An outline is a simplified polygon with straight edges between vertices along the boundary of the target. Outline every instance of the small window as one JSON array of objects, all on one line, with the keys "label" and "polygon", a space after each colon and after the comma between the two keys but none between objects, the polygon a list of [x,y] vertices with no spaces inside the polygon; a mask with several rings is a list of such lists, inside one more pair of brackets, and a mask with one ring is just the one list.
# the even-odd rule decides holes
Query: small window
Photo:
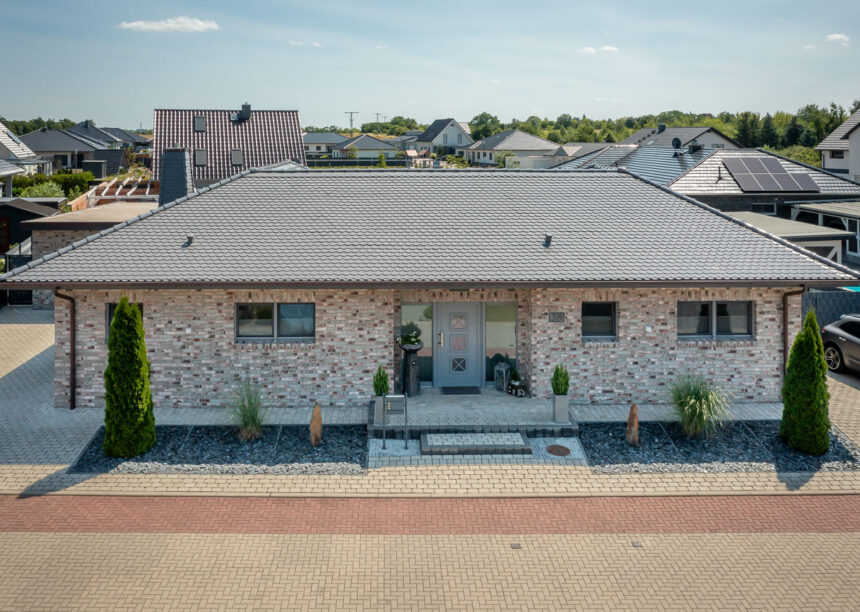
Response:
[{"label": "small window", "polygon": [[844,151],[838,150],[840,151],[834,150],[830,152],[832,160],[833,159],[844,159]]},{"label": "small window", "polygon": [[677,336],[687,336],[691,337],[700,336],[710,337],[731,336],[751,336],[753,332],[753,314],[752,302],[746,301],[708,301],[704,302],[678,302]]},{"label": "small window", "polygon": [[591,302],[582,304],[582,334],[583,338],[611,338],[616,337],[616,304],[613,302]]},{"label": "small window", "polygon": [[195,166],[207,166],[207,150],[203,149],[196,149],[194,152],[194,160]]},{"label": "small window", "polygon": [[[113,320],[114,314],[118,303],[107,303],[106,306],[105,344],[109,341],[110,332],[110,328]],[[144,312],[143,305],[137,302],[136,304],[141,314],[141,318],[143,319]]]},{"label": "small window", "polygon": [[231,152],[231,164],[234,166],[240,166],[244,165],[244,155],[243,150],[239,149],[232,149]]},{"label": "small window", "polygon": [[758,213],[772,216],[776,215],[776,203],[757,203],[751,205],[751,211]]},{"label": "small window", "polygon": [[462,138],[463,134],[459,133],[457,135],[457,144],[462,144]]},{"label": "small window", "polygon": [[443,144],[446,145],[448,144],[448,134],[443,134]]},{"label": "small window", "polygon": [[315,305],[311,303],[278,304],[278,339],[296,341],[312,341],[315,337]]},{"label": "small window", "polygon": [[273,304],[269,303],[260,303],[258,304],[237,304],[236,309],[236,334],[238,339],[260,339],[273,340]]},{"label": "small window", "polygon": [[236,319],[235,326],[237,342],[275,342],[279,341],[298,342],[313,342],[315,338],[315,305],[311,303],[248,303],[236,305]]},{"label": "small window", "polygon": [[193,126],[194,132],[206,132],[206,116],[195,116],[193,119]]}]

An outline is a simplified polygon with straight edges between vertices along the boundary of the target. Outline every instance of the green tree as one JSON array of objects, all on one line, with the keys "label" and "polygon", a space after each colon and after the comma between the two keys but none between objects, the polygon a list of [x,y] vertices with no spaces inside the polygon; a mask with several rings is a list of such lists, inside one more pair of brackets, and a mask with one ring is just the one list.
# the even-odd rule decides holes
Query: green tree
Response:
[{"label": "green tree", "polygon": [[62,197],[65,195],[61,186],[52,181],[47,181],[24,188],[20,191],[20,197]]},{"label": "green tree", "polygon": [[786,157],[814,167],[821,167],[821,161],[820,154],[814,148],[796,145],[780,149],[765,147],[785,157]]},{"label": "green tree", "polygon": [[130,304],[127,297],[123,296],[115,308],[108,341],[108,364],[104,373],[105,393],[105,421],[104,450],[106,455],[117,457],[133,457],[144,453],[154,445],[156,437],[155,424],[150,386],[150,365],[147,355],[141,314],[137,305]]},{"label": "green tree", "polygon": [[513,153],[509,151],[503,151],[496,154],[496,159],[497,167],[502,168],[507,167],[506,162],[507,158],[512,157]]},{"label": "green tree", "polygon": [[573,119],[570,114],[564,113],[558,117],[555,123],[557,128],[570,128],[573,124]]},{"label": "green tree", "polygon": [[597,142],[597,135],[594,129],[590,123],[584,122],[583,121],[575,131],[573,135],[573,140],[576,142]]},{"label": "green tree", "polygon": [[814,147],[819,141],[812,129],[807,128],[803,130],[798,141],[798,145],[805,147]]},{"label": "green tree", "polygon": [[783,147],[790,147],[798,144],[799,142],[802,131],[800,124],[796,115],[793,115],[783,135],[782,144]]},{"label": "green tree", "polygon": [[761,128],[759,134],[759,141],[762,146],[777,146],[779,143],[779,139],[774,124],[773,118],[768,112],[765,116],[761,124]]},{"label": "green tree", "polygon": [[609,130],[608,129],[603,137],[603,142],[608,143],[614,143],[617,141],[616,140],[612,131]]},{"label": "green tree", "polygon": [[825,361],[822,340],[814,310],[810,309],[804,321],[802,330],[796,338],[790,351],[782,393],[784,408],[781,426],[781,432],[790,447],[810,455],[820,455],[828,451],[830,439],[829,433],[830,425],[828,407],[830,397],[827,386],[827,366]]},{"label": "green tree", "polygon": [[736,135],[736,139],[743,147],[754,147],[758,145],[758,114],[747,111],[739,114]]},{"label": "green tree", "polygon": [[354,160],[358,158],[357,149],[353,146],[348,146],[346,149],[346,156],[348,159],[352,159]]},{"label": "green tree", "polygon": [[852,115],[858,111],[860,111],[860,98],[856,98],[858,99],[854,99],[850,107],[849,112]]},{"label": "green tree", "polygon": [[378,156],[378,164],[377,162],[378,167],[382,168],[386,168],[387,166],[386,159],[384,153],[380,152]]},{"label": "green tree", "polygon": [[482,112],[471,120],[470,124],[473,140],[481,140],[493,135],[503,130],[500,120],[497,117],[486,112]]}]

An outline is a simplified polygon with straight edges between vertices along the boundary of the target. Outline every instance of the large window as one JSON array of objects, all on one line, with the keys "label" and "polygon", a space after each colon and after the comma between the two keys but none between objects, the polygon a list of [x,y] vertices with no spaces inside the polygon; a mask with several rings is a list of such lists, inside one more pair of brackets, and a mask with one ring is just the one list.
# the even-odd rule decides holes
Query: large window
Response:
[{"label": "large window", "polygon": [[424,346],[418,353],[419,373],[419,381],[432,383],[433,379],[433,308],[432,304],[403,304],[401,308],[401,326],[412,321],[421,329],[421,339]]},{"label": "large window", "polygon": [[697,337],[751,336],[753,332],[753,303],[748,301],[707,301],[703,302],[678,302],[678,336]]},{"label": "large window", "polygon": [[236,339],[241,342],[313,342],[315,338],[315,305],[311,303],[247,303],[236,305],[235,323]]},{"label": "large window", "polygon": [[485,359],[486,363],[485,367],[486,381],[494,381],[494,366],[506,360],[513,367],[517,367],[516,352],[516,324],[517,306],[513,303],[503,304],[485,304]]},{"label": "large window", "polygon": [[591,338],[595,339],[608,338],[613,338],[617,336],[616,304],[613,302],[586,302],[582,304],[582,336],[586,339]]},{"label": "large window", "polygon": [[[109,342],[110,329],[113,319],[117,305],[117,303],[107,303],[106,306],[105,317],[106,315],[105,324],[105,343]],[[141,314],[141,318],[143,318],[144,311],[143,310],[143,305],[137,302],[137,306]]]}]

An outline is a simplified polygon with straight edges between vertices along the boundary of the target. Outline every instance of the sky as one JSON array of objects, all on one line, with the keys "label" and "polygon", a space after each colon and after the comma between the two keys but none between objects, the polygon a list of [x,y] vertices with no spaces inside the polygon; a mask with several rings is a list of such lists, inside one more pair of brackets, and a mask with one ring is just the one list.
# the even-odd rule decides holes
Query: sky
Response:
[{"label": "sky", "polygon": [[849,0],[818,2],[786,0],[729,0],[716,3],[650,1],[578,2],[437,0],[433,2],[235,0],[115,2],[88,0],[1,0],[0,56],[14,60],[4,62],[5,82],[0,91],[0,115],[13,119],[48,118],[93,119],[97,125],[129,128],[152,127],[154,108],[237,108],[247,101],[253,109],[299,109],[303,125],[349,125],[345,111],[357,111],[356,124],[400,114],[425,123],[447,116],[466,121],[485,110],[507,121],[532,115],[554,118],[563,113],[607,119],[676,109],[690,112],[793,111],[808,103],[849,105],[860,93],[860,2]]}]

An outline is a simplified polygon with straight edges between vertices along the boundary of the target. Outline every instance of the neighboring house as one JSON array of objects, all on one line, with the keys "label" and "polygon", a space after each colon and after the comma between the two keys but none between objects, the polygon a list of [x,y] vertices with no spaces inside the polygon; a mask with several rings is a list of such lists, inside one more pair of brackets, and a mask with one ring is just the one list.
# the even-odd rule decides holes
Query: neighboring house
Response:
[{"label": "neighboring house", "polygon": [[791,203],[800,200],[825,200],[860,198],[860,184],[850,181],[843,177],[787,158],[763,149],[726,149],[713,151],[700,162],[669,183],[666,187],[728,212],[743,211],[758,212],[787,218],[791,216]]},{"label": "neighboring house", "polygon": [[50,161],[42,159],[38,156],[16,135],[4,125],[0,122],[0,161],[5,161],[21,168],[27,174],[33,174],[40,173],[49,175],[52,171],[52,165]]},{"label": "neighboring house", "polygon": [[23,135],[19,138],[34,152],[40,156],[52,160],[54,168],[62,168],[81,169],[84,161],[95,159],[95,151],[105,149],[103,144],[67,130],[59,130],[43,128]]},{"label": "neighboring house", "polygon": [[337,158],[350,158],[350,150],[354,151],[357,159],[369,160],[370,159],[377,160],[380,154],[389,159],[395,157],[399,151],[398,147],[389,143],[388,141],[379,139],[366,134],[362,134],[348,139],[332,147],[332,157]]},{"label": "neighboring house", "polygon": [[298,110],[252,110],[249,104],[243,104],[241,110],[198,110],[158,109],[154,110],[153,165],[153,176],[160,181],[160,162],[164,150],[169,147],[182,147],[191,151],[194,183],[198,187],[212,184],[250,168],[259,167],[292,160],[304,164],[305,154]]},{"label": "neighboring house", "polygon": [[307,158],[316,158],[330,155],[333,147],[347,140],[347,138],[335,132],[309,132],[302,135],[305,154]]},{"label": "neighboring house", "polygon": [[582,158],[607,148],[607,143],[586,143],[572,142],[562,145],[558,145],[557,149],[547,154],[517,155],[507,159],[507,167],[523,169],[544,169],[558,167],[562,164]]},{"label": "neighboring house", "polygon": [[115,137],[123,146],[132,147],[137,151],[148,149],[152,142],[147,138],[137,133],[119,128],[104,127],[99,129]]},{"label": "neighboring house", "polygon": [[68,128],[67,131],[101,144],[103,148],[109,149],[122,147],[124,143],[122,139],[110,133],[106,130],[96,127],[91,120],[87,119]]},{"label": "neighboring house", "polygon": [[815,147],[821,154],[822,167],[831,172],[848,175],[853,180],[860,182],[860,128],[860,110],[858,110]]},{"label": "neighboring house", "polygon": [[25,225],[25,221],[46,217],[57,214],[57,209],[52,207],[32,202],[18,198],[13,200],[0,202],[0,253],[4,253],[13,245],[21,242],[30,237],[30,229]]},{"label": "neighboring house", "polygon": [[4,193],[7,197],[11,198],[13,190],[13,176],[26,173],[24,169],[7,161],[0,159],[0,179],[3,179],[4,183],[4,189],[0,193]]},{"label": "neighboring house", "polygon": [[602,149],[557,166],[557,170],[571,170],[601,168],[624,168],[646,179],[661,185],[667,185],[711,155],[715,149],[706,150],[697,146],[678,148],[649,146],[610,144]]},{"label": "neighboring house", "polygon": [[490,166],[497,166],[500,154],[509,153],[517,157],[533,155],[547,155],[557,150],[560,145],[519,130],[512,129],[501,132],[465,147],[457,147],[456,152],[475,165]]},{"label": "neighboring house", "polygon": [[634,144],[646,147],[650,146],[665,147],[687,147],[697,145],[707,149],[733,149],[743,147],[738,142],[712,127],[667,127],[661,123],[657,128],[642,128],[623,140],[618,144]]},{"label": "neighboring house", "polygon": [[851,238],[856,238],[855,234],[843,229],[836,228],[750,212],[734,212],[731,216],[762,230],[796,244],[821,256],[841,264],[844,247],[844,243]]},{"label": "neighboring house", "polygon": [[424,130],[410,130],[412,131],[407,131],[403,134],[387,140],[387,142],[395,146],[404,151],[416,151],[416,141],[419,136],[424,133]]},{"label": "neighboring house", "polygon": [[[138,217],[158,207],[158,201],[137,201],[135,202],[116,202],[62,214],[46,215],[37,218],[33,217],[22,223],[22,228],[31,239],[30,250],[34,260],[121,223]],[[36,290],[33,294],[32,303],[35,308],[51,308],[55,302],[51,291]]]},{"label": "neighboring house", "polygon": [[860,197],[850,200],[845,200],[822,202],[809,201],[793,203],[792,218],[798,220],[840,230],[847,230],[850,235],[845,243],[844,258],[846,262],[855,266],[860,266]]},{"label": "neighboring house", "polygon": [[474,142],[470,135],[470,130],[464,129],[463,122],[458,122],[451,118],[434,120],[427,129],[415,138],[414,145],[414,150],[432,152],[440,154],[451,154],[456,150],[470,145]]},{"label": "neighboring house", "polygon": [[[701,374],[730,393],[736,403],[780,402],[786,352],[800,323],[802,287],[858,285],[858,274],[624,171],[526,172],[516,170],[439,172],[266,170],[256,169],[111,228],[0,277],[0,289],[53,289],[66,296],[55,304],[55,393],[57,407],[103,405],[107,312],[124,295],[142,306],[155,407],[222,406],[237,378],[249,372],[260,385],[264,401],[303,410],[313,405],[365,408],[373,393],[372,376],[380,365],[397,381],[400,352],[395,342],[403,323],[415,321],[425,328],[424,383],[438,387],[491,385],[493,360],[508,355],[537,398],[551,398],[550,380],[554,364],[565,364],[575,381],[570,393],[573,404],[623,405],[665,402],[668,387],[682,375]],[[242,245],[239,255],[224,249],[225,245]]]}]

